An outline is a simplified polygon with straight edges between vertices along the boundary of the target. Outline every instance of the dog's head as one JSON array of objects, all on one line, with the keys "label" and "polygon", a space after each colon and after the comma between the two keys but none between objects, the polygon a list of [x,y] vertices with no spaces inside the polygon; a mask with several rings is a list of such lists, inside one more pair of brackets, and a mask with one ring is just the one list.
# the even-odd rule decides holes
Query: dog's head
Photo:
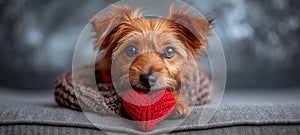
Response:
[{"label": "dog's head", "polygon": [[175,11],[171,6],[168,18],[146,18],[141,16],[139,10],[134,11],[128,6],[122,6],[112,5],[114,10],[107,16],[100,18],[93,18],[91,22],[96,32],[96,37],[95,48],[98,50],[104,50],[104,53],[101,59],[101,62],[106,62],[104,67],[102,63],[102,68],[108,68],[113,70],[112,76],[117,84],[122,88],[126,89],[131,87],[138,91],[148,92],[162,89],[166,89],[172,91],[177,90],[184,81],[181,76],[183,76],[192,70],[191,62],[196,62],[198,54],[206,49],[207,41],[206,39],[209,28],[211,22],[201,17],[194,17],[189,14],[186,7]]}]

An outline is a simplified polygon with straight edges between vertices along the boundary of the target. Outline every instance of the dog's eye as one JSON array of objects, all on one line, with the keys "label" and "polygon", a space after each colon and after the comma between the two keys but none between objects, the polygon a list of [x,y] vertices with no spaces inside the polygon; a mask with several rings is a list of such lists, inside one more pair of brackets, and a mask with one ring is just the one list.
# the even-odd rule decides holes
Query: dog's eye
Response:
[{"label": "dog's eye", "polygon": [[136,47],[132,45],[128,45],[130,46],[127,46],[125,51],[127,56],[130,57],[132,57],[138,54],[138,51]]},{"label": "dog's eye", "polygon": [[163,57],[168,58],[172,58],[175,54],[176,52],[174,48],[169,46],[170,47],[165,48],[164,52]]}]

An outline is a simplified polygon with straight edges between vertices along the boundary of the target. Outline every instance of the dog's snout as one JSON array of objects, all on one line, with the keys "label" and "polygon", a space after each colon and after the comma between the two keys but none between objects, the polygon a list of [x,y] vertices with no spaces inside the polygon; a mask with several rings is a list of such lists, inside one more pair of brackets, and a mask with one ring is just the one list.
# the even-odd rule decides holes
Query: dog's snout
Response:
[{"label": "dog's snout", "polygon": [[152,73],[148,74],[141,74],[140,77],[140,83],[144,86],[148,88],[149,88],[155,85],[157,81],[157,77],[158,78],[156,74]]}]

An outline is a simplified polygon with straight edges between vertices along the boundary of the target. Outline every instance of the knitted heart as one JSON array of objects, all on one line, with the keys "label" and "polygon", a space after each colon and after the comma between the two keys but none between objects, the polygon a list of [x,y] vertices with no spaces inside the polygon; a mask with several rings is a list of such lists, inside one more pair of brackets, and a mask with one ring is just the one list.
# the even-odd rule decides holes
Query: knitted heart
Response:
[{"label": "knitted heart", "polygon": [[139,128],[145,131],[150,131],[154,129],[156,125],[160,122],[170,114],[174,108],[175,104],[175,100],[174,97],[171,92],[170,92],[166,90],[161,90],[150,95],[149,95],[142,93],[137,92],[133,90],[129,90],[124,94],[123,99],[123,105],[126,111],[129,115],[139,126]]},{"label": "knitted heart", "polygon": [[127,91],[126,91],[123,97],[123,105],[126,111],[129,115],[139,126],[139,128],[145,131],[150,131],[154,129],[156,125],[164,119],[171,113],[174,108],[175,104],[175,100],[174,97],[171,92],[170,92],[166,90],[161,90],[150,95],[149,95],[142,93],[137,92],[133,90],[129,90]]}]

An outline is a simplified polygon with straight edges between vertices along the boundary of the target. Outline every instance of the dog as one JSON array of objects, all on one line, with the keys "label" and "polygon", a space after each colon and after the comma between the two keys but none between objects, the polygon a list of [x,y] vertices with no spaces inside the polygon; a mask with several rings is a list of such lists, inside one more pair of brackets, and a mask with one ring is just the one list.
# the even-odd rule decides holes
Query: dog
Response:
[{"label": "dog", "polygon": [[[171,116],[175,118],[181,118],[188,117],[190,113],[190,109],[188,104],[180,92],[181,85],[186,82],[185,75],[196,70],[192,63],[198,63],[198,55],[204,53],[207,45],[207,37],[212,21],[204,18],[191,16],[188,10],[188,5],[176,11],[172,5],[170,8],[168,18],[153,17],[149,18],[143,17],[139,9],[133,11],[129,5],[111,5],[113,9],[108,15],[100,18],[95,17],[90,21],[96,33],[94,46],[96,50],[104,52],[96,63],[96,70],[100,70],[108,72],[109,76],[115,77],[115,82],[120,88],[125,90],[131,87],[135,90],[140,92],[149,93],[163,89],[167,89],[174,95],[176,102],[175,108]],[[110,76],[111,70],[114,70]]]}]

